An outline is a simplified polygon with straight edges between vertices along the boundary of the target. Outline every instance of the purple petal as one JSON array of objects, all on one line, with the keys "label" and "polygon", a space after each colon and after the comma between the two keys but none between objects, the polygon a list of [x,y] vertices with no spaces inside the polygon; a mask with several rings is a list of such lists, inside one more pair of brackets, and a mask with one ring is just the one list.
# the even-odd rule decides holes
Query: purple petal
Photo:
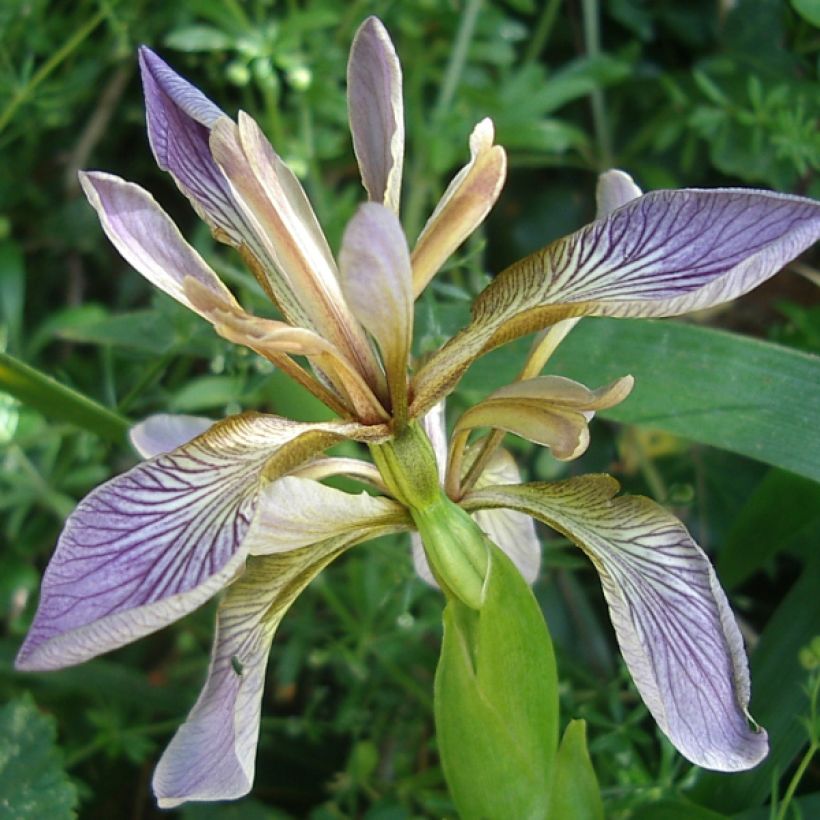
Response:
[{"label": "purple petal", "polygon": [[249,559],[245,573],[229,589],[219,608],[217,628],[208,680],[195,706],[166,749],[155,772],[153,786],[161,808],[170,808],[191,800],[219,800],[239,798],[249,791],[253,780],[260,719],[260,705],[269,646],[282,617],[299,594],[324,567],[353,544],[397,529],[373,524],[298,550]]},{"label": "purple petal", "polygon": [[[359,434],[359,425],[335,423],[304,424],[272,416],[246,414],[221,421],[192,442],[168,454],[156,456],[91,492],[69,517],[43,581],[40,603],[33,625],[17,658],[17,668],[31,670],[58,668],[78,663],[134,640],[180,618],[206,601],[235,577],[245,560],[244,538],[255,509],[261,471],[276,453],[284,458],[283,447],[311,431],[328,432],[333,440]],[[286,463],[298,466],[298,453]]]},{"label": "purple petal", "polygon": [[616,480],[602,475],[576,478],[556,483],[488,488],[466,496],[466,508],[510,507],[532,515],[569,537],[589,555],[600,575],[619,645],[639,692],[661,729],[684,756],[697,765],[720,771],[737,771],[754,767],[768,752],[767,734],[751,727],[747,710],[750,694],[748,667],[739,628],[707,557],[676,518],[647,497],[614,497],[619,488]]},{"label": "purple petal", "polygon": [[209,145],[210,130],[218,119],[225,116],[222,111],[193,86],[177,74],[151,50],[144,46],[138,51],[145,99],[149,141],[159,167],[169,172],[200,214],[214,227],[220,229],[231,244],[241,244],[247,231],[227,181],[212,157]]},{"label": "purple petal", "polygon": [[398,214],[399,206],[404,148],[404,133],[401,68],[392,43],[382,23],[376,17],[369,17],[360,27],[351,46],[347,77],[349,117],[355,153],[359,164],[363,183],[371,201],[383,204]]},{"label": "purple petal", "polygon": [[207,430],[215,423],[212,419],[188,415],[156,414],[133,426],[129,432],[129,437],[133,446],[142,457],[147,459],[179,448]]}]

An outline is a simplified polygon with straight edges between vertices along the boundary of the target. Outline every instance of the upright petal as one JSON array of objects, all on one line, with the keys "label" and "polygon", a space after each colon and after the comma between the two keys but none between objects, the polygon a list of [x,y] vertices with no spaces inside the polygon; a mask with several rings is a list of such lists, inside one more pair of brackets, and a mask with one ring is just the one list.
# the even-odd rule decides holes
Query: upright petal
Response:
[{"label": "upright petal", "polygon": [[215,424],[201,436],[169,453],[155,456],[96,489],[81,502],[69,518],[44,577],[39,608],[16,663],[19,669],[38,670],[70,666],[125,644],[154,631],[192,611],[233,580],[244,564],[247,548],[242,545],[254,514],[262,475],[276,478],[275,465],[282,469],[295,466],[315,453],[300,440],[318,434],[324,447],[343,438],[372,436],[373,431],[355,424],[332,423],[306,424],[252,413],[236,416]]},{"label": "upright petal", "polygon": [[363,183],[371,201],[383,204],[397,214],[399,209],[404,149],[404,132],[401,67],[392,43],[384,26],[376,17],[369,17],[362,24],[356,34],[351,47],[347,73],[349,118],[354,147]]},{"label": "upright petal", "polygon": [[154,774],[153,786],[160,808],[171,808],[187,801],[223,800],[241,797],[249,791],[253,781],[260,720],[260,705],[269,648],[280,621],[297,596],[325,566],[352,545],[391,530],[374,526],[361,528],[304,548],[283,553],[250,558],[244,575],[230,587],[220,606],[217,618],[217,629],[207,682],[195,706],[166,749]]},{"label": "upright petal", "polygon": [[130,441],[141,457],[148,459],[161,454],[170,452],[182,446],[203,433],[215,423],[213,419],[189,415],[155,414],[134,425],[129,432]]},{"label": "upright petal", "polygon": [[247,228],[237,207],[227,181],[212,157],[209,145],[210,128],[225,114],[198,90],[175,72],[151,50],[143,46],[138,52],[145,99],[149,141],[159,167],[169,172],[200,215],[212,228],[219,237],[234,245],[240,244],[247,239]]},{"label": "upright petal", "polygon": [[487,118],[477,124],[470,137],[471,159],[452,180],[418,238],[412,253],[414,295],[418,296],[446,260],[481,224],[500,194],[506,176],[506,155],[503,148],[493,144],[494,130],[492,121]]},{"label": "upright petal", "polygon": [[639,692],[661,729],[683,755],[695,764],[724,772],[752,768],[767,754],[767,733],[751,726],[747,708],[750,694],[748,669],[739,628],[708,559],[677,519],[651,500],[641,497],[614,497],[620,487],[614,479],[600,475],[575,478],[557,483],[485,488],[466,497],[464,507],[473,509],[502,506],[528,513],[566,535],[589,555],[600,575],[619,645]]},{"label": "upright petal", "polygon": [[740,189],[655,191],[634,199],[607,216],[521,260],[502,272],[474,303],[472,323],[432,357],[415,377],[412,416],[421,415],[450,391],[471,362],[485,352],[512,339],[570,317],[586,315],[633,316],[670,316],[708,307],[738,296],[766,280],[820,237],[820,203],[796,196]]},{"label": "upright petal", "polygon": [[381,352],[392,400],[394,414],[406,405],[407,369],[412,342],[413,324],[413,299],[411,266],[405,238],[397,217],[390,209],[375,203],[362,204],[345,229],[340,254],[340,262],[344,295],[355,316],[375,339]]},{"label": "upright petal", "polygon": [[186,242],[173,222],[150,194],[139,186],[112,175],[100,172],[80,172],[80,181],[89,202],[96,210],[105,233],[124,259],[153,284],[190,309],[200,312],[189,300],[183,288],[183,282],[187,277],[196,280],[210,295],[213,300],[227,307],[240,309],[232,295],[196,250]]},{"label": "upright petal", "polygon": [[605,218],[619,208],[642,195],[642,191],[634,182],[630,175],[618,169],[612,169],[599,175],[596,190],[596,219]]}]

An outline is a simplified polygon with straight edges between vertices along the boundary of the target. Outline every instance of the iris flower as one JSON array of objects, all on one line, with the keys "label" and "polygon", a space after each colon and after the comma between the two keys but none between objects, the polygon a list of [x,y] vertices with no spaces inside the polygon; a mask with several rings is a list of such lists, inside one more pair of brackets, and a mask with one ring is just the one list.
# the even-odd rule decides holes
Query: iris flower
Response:
[{"label": "iris flower", "polygon": [[[642,697],[663,731],[690,761],[727,772],[752,766],[767,753],[766,734],[748,722],[749,678],[740,632],[708,560],[680,522],[650,499],[617,495],[618,483],[601,474],[522,486],[513,460],[496,446],[504,430],[550,447],[557,458],[572,459],[585,450],[591,414],[624,399],[632,386],[629,376],[595,391],[563,378],[537,375],[550,350],[580,316],[671,316],[730,300],[761,283],[816,240],[820,231],[820,205],[800,197],[740,189],[659,191],[642,195],[626,175],[614,172],[602,177],[597,221],[502,271],[476,301],[470,324],[417,368],[411,360],[414,300],[453,251],[479,226],[500,193],[506,170],[505,152],[493,142],[493,123],[485,119],[471,132],[469,160],[453,180],[410,251],[399,222],[404,136],[400,65],[381,22],[369,17],[355,35],[349,60],[347,92],[353,144],[368,199],[349,222],[335,260],[300,183],[247,114],[231,119],[146,47],[140,51],[149,140],[159,166],[168,172],[217,239],[236,249],[278,309],[279,319],[254,317],[241,306],[147,191],[108,173],[82,173],[82,185],[110,240],[126,260],[152,283],[209,322],[223,338],[245,345],[289,374],[338,413],[339,421],[307,424],[251,411],[216,422],[194,417],[154,416],[133,429],[132,440],[145,460],[91,492],[69,517],[45,574],[36,616],[16,661],[20,670],[47,670],[70,666],[134,641],[181,618],[220,592],[214,647],[203,692],[159,761],[153,784],[160,806],[239,797],[251,789],[267,656],[283,613],[314,576],[351,546],[386,533],[413,529],[417,510],[383,468],[385,450],[411,431],[433,440],[442,486],[512,558],[530,582],[537,574],[539,550],[532,519],[541,520],[584,549],[599,572],[621,650]],[[476,357],[510,340],[546,328],[518,381],[493,393],[457,420],[449,452],[443,432],[441,403]],[[345,439],[367,444],[375,462],[323,456],[325,449]],[[356,477],[377,491],[354,496],[320,483],[331,474]],[[434,579],[424,555],[433,545],[416,543],[416,561],[423,576]],[[489,427],[490,436],[468,447],[470,430]]]}]

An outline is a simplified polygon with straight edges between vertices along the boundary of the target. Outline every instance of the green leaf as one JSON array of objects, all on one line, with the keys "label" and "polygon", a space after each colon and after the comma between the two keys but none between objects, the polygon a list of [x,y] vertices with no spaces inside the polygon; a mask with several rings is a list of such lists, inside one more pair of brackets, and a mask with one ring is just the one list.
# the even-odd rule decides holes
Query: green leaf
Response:
[{"label": "green leaf", "polygon": [[[747,456],[810,478],[820,481],[820,437],[811,434],[820,424],[820,357],[751,338],[670,320],[585,318],[556,352],[545,370],[597,387],[625,374],[633,374],[637,384],[626,402],[599,415],[613,420],[650,427]],[[493,352],[476,363],[466,375],[461,389],[474,390],[481,396],[508,382],[523,362],[523,347]]]},{"label": "green leaf", "polygon": [[0,806],[3,816],[11,818],[48,818],[52,820],[62,820],[76,817],[77,791],[63,770],[61,756],[56,743],[56,720],[40,713],[30,695],[26,694],[6,704],[0,711],[0,771]]},{"label": "green leaf", "polygon": [[820,28],[820,0],[791,0],[791,4],[795,11],[808,22],[814,26]]},{"label": "green leaf", "polygon": [[769,756],[757,767],[746,772],[729,775],[705,771],[690,794],[693,799],[715,810],[732,813],[759,805],[768,797],[774,779],[788,769],[793,759],[808,742],[804,723],[796,717],[809,711],[805,687],[806,672],[799,663],[798,653],[817,633],[817,625],[820,621],[820,597],[817,593],[817,580],[820,569],[820,558],[816,558],[805,566],[802,574],[767,625],[750,660],[752,687],[751,711],[768,732],[771,746]]},{"label": "green leaf", "polygon": [[164,353],[171,349],[175,342],[173,328],[165,318],[155,310],[145,310],[109,316],[78,325],[68,326],[56,333],[59,337],[67,340],[93,344],[117,346],[158,354]]},{"label": "green leaf", "polygon": [[235,40],[229,35],[217,28],[206,25],[190,25],[175,30],[166,36],[165,45],[170,48],[188,52],[200,52],[223,51],[233,48]]},{"label": "green leaf", "polygon": [[681,800],[664,800],[651,803],[637,809],[632,816],[632,820],[726,820],[725,815],[717,813],[687,801]]},{"label": "green leaf", "polygon": [[[739,514],[719,555],[717,565],[723,584],[730,588],[740,584],[769,561],[795,539],[814,531],[820,519],[820,484],[781,470],[771,470],[759,484]],[[811,538],[810,542],[815,543],[817,539]]]},{"label": "green leaf", "polygon": [[551,642],[539,608],[528,586],[505,553],[493,545],[484,603],[478,612],[451,598],[444,611],[444,637],[435,682],[435,712],[438,742],[445,775],[455,804],[463,818],[546,818],[552,770],[557,744],[557,679]]},{"label": "green leaf", "polygon": [[127,419],[67,386],[61,384],[49,376],[10,355],[0,352],[0,388],[49,418],[74,424],[114,442],[121,442],[127,433],[129,423]]},{"label": "green leaf", "polygon": [[[10,240],[0,242],[0,350],[4,350],[7,344],[12,351],[16,351],[19,346],[23,315],[23,306],[25,287],[25,274],[23,256],[19,246]],[[5,334],[8,338],[3,338],[2,324],[6,327]]]},{"label": "green leaf", "polygon": [[589,755],[586,738],[586,722],[582,720],[572,720],[567,727],[555,760],[549,817],[570,820],[604,820],[604,810],[598,783]]}]

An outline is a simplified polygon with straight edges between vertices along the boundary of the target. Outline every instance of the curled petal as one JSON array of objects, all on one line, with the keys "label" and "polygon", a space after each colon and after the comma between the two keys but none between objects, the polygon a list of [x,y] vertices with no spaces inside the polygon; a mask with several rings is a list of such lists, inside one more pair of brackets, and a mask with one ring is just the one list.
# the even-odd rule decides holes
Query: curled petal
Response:
[{"label": "curled petal", "polygon": [[477,124],[470,137],[471,160],[452,180],[418,238],[412,254],[414,295],[418,296],[446,260],[482,222],[498,198],[506,176],[506,155],[503,148],[493,144],[494,130],[492,122],[488,117]]},{"label": "curled petal", "polygon": [[183,279],[191,278],[210,294],[210,298],[228,308],[240,309],[231,294],[196,250],[186,242],[173,222],[147,191],[116,176],[99,172],[80,172],[80,181],[89,202],[96,210],[105,233],[125,260],[153,284],[187,307],[198,312],[184,292]]},{"label": "curled petal", "polygon": [[721,771],[737,771],[753,767],[768,753],[767,733],[751,726],[747,709],[750,693],[748,669],[740,631],[708,559],[677,519],[651,500],[641,497],[614,497],[620,487],[609,476],[586,476],[556,483],[486,488],[467,496],[463,505],[469,509],[503,506],[528,513],[566,535],[587,553],[598,570],[620,647],[640,694],[661,729],[684,756],[697,765]]},{"label": "curled petal", "polygon": [[147,459],[177,449],[203,433],[216,422],[211,419],[189,415],[155,414],[133,426],[129,432],[129,437],[133,446],[142,457]]},{"label": "curled petal", "polygon": [[596,410],[611,407],[625,399],[633,386],[634,381],[631,376],[624,377],[603,388],[593,391],[574,381],[556,376],[547,376],[512,383],[496,391],[483,401],[467,410],[457,422],[453,435],[478,427],[489,427],[513,433],[550,448],[554,456],[560,460],[570,460],[578,457],[585,451],[589,443],[588,422]]},{"label": "curled petal", "polygon": [[398,214],[400,197],[404,147],[404,133],[401,68],[392,43],[382,23],[376,17],[369,17],[362,24],[356,34],[351,47],[347,73],[349,117],[354,149],[359,165],[363,183],[371,201],[383,204]]},{"label": "curled petal", "polygon": [[619,208],[642,195],[642,191],[634,182],[630,175],[618,169],[613,169],[599,175],[596,190],[596,218],[598,219],[606,217]]},{"label": "curled petal", "polygon": [[138,53],[145,99],[149,142],[159,167],[169,172],[200,215],[214,230],[218,237],[236,246],[247,241],[247,228],[224,176],[212,157],[209,145],[210,130],[217,120],[225,116],[221,110],[198,90],[175,72],[149,48],[143,46]]},{"label": "curled petal", "polygon": [[340,253],[340,262],[344,294],[355,316],[375,339],[382,354],[394,408],[406,405],[407,366],[412,343],[413,313],[412,275],[405,237],[395,214],[384,206],[374,203],[366,203],[359,208],[345,230]]}]

